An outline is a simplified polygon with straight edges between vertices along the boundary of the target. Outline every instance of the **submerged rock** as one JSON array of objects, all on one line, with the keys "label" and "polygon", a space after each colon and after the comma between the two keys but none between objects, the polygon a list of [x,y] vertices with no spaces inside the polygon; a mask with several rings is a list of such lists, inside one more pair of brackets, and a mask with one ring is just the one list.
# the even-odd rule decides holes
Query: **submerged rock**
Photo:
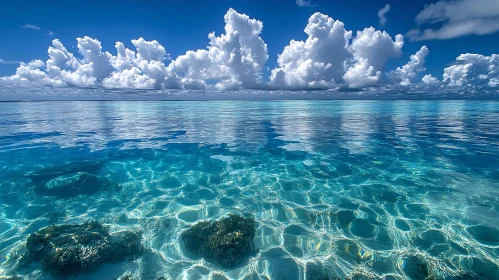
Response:
[{"label": "submerged rock", "polygon": [[412,279],[425,279],[430,276],[432,271],[429,263],[427,259],[422,255],[411,255],[403,258],[403,270],[406,275]]},{"label": "submerged rock", "polygon": [[134,232],[126,231],[110,234],[108,228],[97,222],[88,222],[84,224],[51,226],[46,227],[30,235],[27,240],[27,251],[23,257],[26,262],[40,262],[46,270],[58,275],[66,275],[91,270],[105,263],[111,263],[124,261],[133,259],[143,252],[143,248],[140,241],[141,236]]},{"label": "submerged rock", "polygon": [[38,184],[43,184],[47,182],[52,179],[65,175],[70,174],[81,172],[91,173],[95,173],[102,167],[103,163],[102,161],[83,161],[79,162],[74,162],[61,165],[50,166],[25,174],[33,183]]},{"label": "submerged rock", "polygon": [[209,261],[214,262],[224,267],[229,268],[239,265],[247,258],[249,254],[254,251],[250,241],[254,238],[256,230],[254,219],[231,214],[229,217],[213,222],[204,221],[196,224],[189,229],[183,232],[181,236],[187,251],[197,257],[202,257]]},{"label": "submerged rock", "polygon": [[79,172],[77,173],[67,174],[50,180],[46,183],[35,186],[35,192],[44,195],[65,197],[70,196],[74,196],[82,194],[91,194],[96,192],[100,187],[100,181],[98,177],[94,175],[84,172]]}]

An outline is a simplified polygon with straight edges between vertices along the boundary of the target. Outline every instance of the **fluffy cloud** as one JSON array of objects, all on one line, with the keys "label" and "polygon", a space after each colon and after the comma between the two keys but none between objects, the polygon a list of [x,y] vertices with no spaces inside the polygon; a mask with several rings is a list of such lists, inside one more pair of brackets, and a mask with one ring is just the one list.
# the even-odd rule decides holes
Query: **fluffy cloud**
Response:
[{"label": "fluffy cloud", "polygon": [[177,73],[197,87],[201,86],[206,80],[215,80],[217,89],[261,88],[263,86],[261,80],[261,72],[264,65],[268,58],[267,46],[260,36],[263,28],[262,22],[250,18],[247,15],[238,13],[234,9],[229,9],[225,16],[225,33],[217,37],[214,33],[210,33],[208,37],[210,40],[208,48],[195,51],[189,51],[185,54],[180,56],[169,65],[168,69],[173,72]]},{"label": "fluffy cloud", "polygon": [[401,55],[401,50],[404,44],[403,36],[399,34],[395,36],[395,41],[393,41],[389,34],[384,31],[382,32],[371,27],[358,32],[351,45],[349,49],[353,56],[354,60],[353,65],[349,67],[344,77],[349,87],[359,88],[376,85],[380,80],[382,71],[388,59],[397,57]]},{"label": "fluffy cloud", "polygon": [[18,82],[24,82],[30,84],[37,84],[51,86],[62,86],[66,85],[64,82],[58,79],[50,79],[46,71],[43,71],[46,65],[43,61],[39,60],[34,60],[29,63],[22,62],[17,69],[15,74],[9,77],[3,79],[3,81]]},{"label": "fluffy cloud", "polygon": [[369,65],[369,62],[367,58],[359,58],[356,64],[355,64],[349,68],[343,77],[350,87],[355,88],[361,88],[366,87],[373,86],[377,84],[381,77],[381,71],[376,71],[373,66]]},{"label": "fluffy cloud", "polygon": [[290,88],[331,87],[335,85],[347,83],[348,87],[363,87],[375,85],[380,80],[382,71],[387,60],[399,56],[404,43],[402,35],[397,35],[394,42],[386,32],[382,32],[371,27],[358,32],[351,42],[352,32],[345,29],[344,23],[321,13],[316,13],[311,16],[305,29],[308,38],[304,41],[298,41],[292,40],[290,43],[278,57],[278,67],[272,70],[271,77],[271,83],[274,87],[283,88]]},{"label": "fluffy cloud", "polygon": [[424,66],[426,57],[429,53],[429,49],[424,45],[418,52],[410,57],[410,61],[406,65],[399,67],[395,70],[389,74],[393,79],[400,83],[400,85],[405,86],[411,85],[416,79],[419,74],[426,70]]},{"label": "fluffy cloud", "polygon": [[378,11],[379,22],[380,26],[384,26],[385,25],[387,20],[385,16],[390,10],[390,4],[386,4],[382,9]]},{"label": "fluffy cloud", "polygon": [[358,32],[351,45],[350,49],[355,58],[366,58],[370,64],[377,70],[382,70],[387,60],[391,58],[395,58],[401,55],[401,50],[404,44],[404,40],[403,36],[399,34],[395,36],[395,41],[393,41],[389,34],[384,31],[382,32],[371,27]]},{"label": "fluffy cloud", "polygon": [[35,60],[27,64],[23,63],[18,67],[14,76],[3,79],[18,82],[24,81],[56,86],[71,85],[83,87],[96,86],[96,82],[101,80],[110,74],[112,69],[109,64],[109,60],[111,56],[109,53],[102,53],[101,42],[86,36],[83,38],[77,38],[77,46],[82,59],[78,60],[73,54],[68,51],[58,39],[53,40],[52,45],[48,50],[49,58],[45,63],[40,60]]},{"label": "fluffy cloud", "polygon": [[[146,66],[142,57],[138,58],[135,52],[126,48],[122,42],[117,42],[115,46],[117,52],[117,56],[112,56],[109,60],[110,64],[115,70],[110,76],[104,79],[102,83],[105,88],[127,88],[148,89],[153,88],[157,84],[155,79],[144,73],[144,69],[140,69],[140,66]],[[163,55],[166,54],[165,49],[156,42],[151,42],[150,44],[144,43],[146,42],[142,37],[137,40],[132,40],[132,44],[137,45],[151,45],[164,51]],[[147,52],[142,47],[142,53]]]},{"label": "fluffy cloud", "polygon": [[499,86],[498,82],[499,80],[499,55],[495,54],[490,56],[485,56],[477,54],[461,54],[456,60],[455,64],[444,69],[443,82],[450,86],[455,87],[484,88],[482,87],[495,87]]},{"label": "fluffy cloud", "polygon": [[499,87],[499,55],[495,54],[488,56],[477,54],[471,54],[470,53],[460,55],[452,65],[444,69],[443,78],[441,81],[429,74],[424,76],[422,79],[423,84],[427,86],[443,86],[447,90],[465,90],[474,91],[478,89],[485,91],[497,91],[497,87]]},{"label": "fluffy cloud", "polygon": [[345,72],[345,61],[351,57],[351,53],[348,49],[350,39],[352,35],[352,31],[346,31],[343,22],[333,19],[326,15],[319,13],[315,13],[309,18],[308,23],[304,30],[308,37],[305,41],[298,41],[292,40],[289,45],[285,47],[283,52],[278,57],[278,67],[272,70],[271,77],[271,83],[276,87],[301,88],[314,87],[320,85],[326,86],[338,83],[342,83],[342,77]]},{"label": "fluffy cloud", "polygon": [[149,76],[141,72],[141,70],[135,67],[131,67],[130,69],[124,69],[121,71],[114,72],[111,76],[103,80],[103,86],[107,88],[127,88],[146,89],[150,89],[155,87],[156,81]]},{"label": "fluffy cloud", "polygon": [[444,40],[472,34],[478,35],[491,34],[499,31],[499,1],[495,0],[459,0],[455,1],[444,0],[428,5],[418,14],[415,20],[418,25],[431,24],[440,24],[441,26],[437,29],[430,28],[422,30],[420,29],[413,29],[407,34],[411,39],[416,41],[438,39]]},{"label": "fluffy cloud", "polygon": [[217,37],[214,33],[209,34],[210,43],[207,49],[188,51],[185,55],[181,55],[167,66],[165,62],[168,56],[164,47],[157,40],[147,41],[142,38],[131,41],[136,51],[128,49],[120,42],[116,43],[116,56],[102,50],[101,42],[89,37],[77,38],[77,46],[81,59],[77,59],[74,54],[70,53],[59,40],[55,39],[48,51],[50,57],[44,64],[21,64],[16,74],[2,80],[37,82],[54,85],[71,85],[85,87],[101,86],[109,88],[166,89],[202,89],[207,87],[206,80],[215,81],[215,87],[221,90],[247,88],[261,88],[265,86],[261,76],[262,69],[268,58],[267,46],[260,36],[263,28],[263,23],[246,15],[237,13],[234,9],[229,9],[225,16],[225,33]]},{"label": "fluffy cloud", "polygon": [[[424,75],[426,58],[429,52],[425,45],[405,64],[386,74],[385,65],[388,60],[399,57],[402,53],[404,38],[401,34],[391,37],[388,33],[369,27],[354,33],[346,29],[344,23],[321,13],[315,13],[309,19],[304,31],[308,37],[303,41],[292,40],[278,56],[276,68],[271,70],[268,82],[261,75],[268,57],[267,46],[261,37],[263,23],[229,8],[224,18],[225,22],[224,33],[217,36],[213,32],[208,35],[209,44],[206,49],[191,50],[171,60],[166,48],[157,41],[140,38],[131,41],[131,50],[120,41],[115,44],[115,52],[104,51],[100,41],[89,37],[77,38],[77,53],[70,53],[57,38],[48,49],[47,61],[35,60],[28,63],[20,63],[14,75],[0,78],[0,87],[16,88],[21,85],[36,86],[65,87],[69,86],[96,89],[148,89],[165,90],[174,89],[188,91],[192,89],[223,92],[248,89],[295,90],[325,89],[329,92],[360,92],[368,94],[395,91],[424,91],[432,87],[439,87],[439,92],[449,89],[456,91],[481,89],[489,92],[499,86],[499,55],[484,56],[477,54],[464,54],[458,57],[455,63],[445,69],[441,81],[431,75]],[[442,14],[426,12],[417,19],[422,22],[439,22],[448,20],[448,12]],[[453,20],[463,21],[468,15],[452,14]],[[347,87],[362,90],[348,90]],[[0,63],[9,63],[1,59]]]},{"label": "fluffy cloud", "polygon": [[[77,38],[77,46],[79,52],[83,58],[80,68],[91,68],[93,70],[87,74],[94,77],[99,81],[103,79],[109,75],[113,70],[109,62],[112,55],[107,52],[103,53],[102,50],[101,43],[97,40],[91,38],[87,36],[83,38]],[[82,65],[88,65],[87,67],[82,67]]]},{"label": "fluffy cloud", "polygon": [[440,81],[436,78],[431,75],[432,74],[426,74],[422,79],[423,83],[429,86],[435,86],[440,84]]},{"label": "fluffy cloud", "polygon": [[117,42],[115,46],[118,55],[110,57],[109,62],[115,70],[110,76],[104,79],[102,83],[104,87],[113,88],[127,88],[148,89],[152,88],[156,89],[169,88],[180,89],[181,85],[176,75],[168,70],[164,63],[167,54],[165,49],[160,43],[155,40],[151,41],[147,41],[142,38],[130,41],[136,49],[136,52],[126,48],[122,42]]}]

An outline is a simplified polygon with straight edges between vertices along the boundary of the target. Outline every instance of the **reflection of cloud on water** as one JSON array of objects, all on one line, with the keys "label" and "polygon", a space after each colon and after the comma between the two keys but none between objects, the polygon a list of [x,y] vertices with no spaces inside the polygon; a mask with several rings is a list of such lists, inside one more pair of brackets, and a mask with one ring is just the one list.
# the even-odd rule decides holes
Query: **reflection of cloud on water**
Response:
[{"label": "reflection of cloud on water", "polygon": [[[229,213],[253,213],[258,223],[256,243],[260,252],[242,271],[268,260],[260,257],[278,252],[292,257],[286,258],[298,271],[307,271],[309,263],[332,262],[343,280],[359,266],[357,260],[372,262],[373,267],[402,260],[404,264],[414,259],[405,255],[411,247],[442,262],[443,268],[458,267],[459,262],[446,256],[460,254],[448,241],[455,242],[480,261],[497,259],[497,252],[475,240],[466,230],[479,223],[493,228],[498,217],[496,181],[497,157],[489,156],[485,167],[461,160],[440,162],[434,159],[456,158],[454,153],[442,154],[442,149],[436,146],[443,139],[457,146],[465,146],[473,152],[497,154],[497,119],[497,105],[480,107],[470,103],[406,102],[337,102],[149,102],[75,102],[70,105],[10,104],[5,109],[7,118],[0,120],[0,145],[2,149],[0,191],[0,237],[4,237],[0,257],[19,248],[25,241],[28,233],[51,223],[75,223],[90,219],[100,219],[114,230],[135,229],[144,231],[144,245],[153,251],[159,265],[154,272],[172,277],[201,268],[209,278],[216,271],[237,279],[235,272],[219,271],[202,259],[194,260],[185,255],[179,246],[179,234],[197,221],[220,218]],[[93,195],[61,200],[30,194],[29,188],[7,174],[18,161],[20,177],[34,165],[61,166],[80,156],[91,156],[83,145],[95,150],[109,148],[118,155],[104,164],[99,174],[114,183],[109,188]],[[79,147],[71,150],[45,149],[49,156],[40,160],[34,150],[10,151],[11,147],[31,147],[35,142],[42,146]],[[152,267],[150,256],[138,260],[139,268],[129,267],[136,276]],[[153,151],[138,149],[117,151],[111,148],[158,148]],[[451,123],[456,128],[446,128],[445,122]],[[179,272],[172,276],[172,266]],[[15,157],[24,153],[31,157]],[[431,243],[433,248],[424,247]]]},{"label": "reflection of cloud on water", "polygon": [[462,141],[466,141],[468,138],[467,133],[465,129],[463,120],[464,116],[464,102],[448,102],[444,104],[439,104],[439,108],[438,119],[437,124],[441,134],[448,136],[456,140]]},{"label": "reflection of cloud on water", "polygon": [[[48,106],[44,103],[18,103],[12,104],[11,110],[12,114],[18,115],[19,124],[9,126],[8,134],[14,135],[21,134],[25,136],[17,137],[17,141],[9,147],[37,144],[44,145],[49,145],[53,143],[62,147],[71,147],[80,145],[85,142],[93,143],[98,142],[96,131],[103,131],[102,127],[103,123],[101,119],[96,117],[99,113],[95,103],[85,102],[73,102],[70,107],[63,103],[51,103],[53,106]],[[30,135],[40,137],[34,140]]]},{"label": "reflection of cloud on water", "polygon": [[[107,103],[93,102],[71,102],[69,106],[62,102],[60,110],[54,111],[48,110],[44,103],[15,103],[13,113],[19,114],[21,125],[9,126],[8,134],[24,134],[28,133],[46,135],[45,137],[34,140],[28,137],[26,143],[34,143],[46,145],[53,143],[63,148],[87,145],[93,150],[105,149],[110,142],[125,148],[160,148],[179,130],[179,119],[174,110],[163,114],[161,103],[154,104],[137,102],[111,102]],[[24,144],[17,141],[16,145]],[[25,141],[20,136],[19,141]]]},{"label": "reflection of cloud on water", "polygon": [[392,115],[392,120],[395,125],[394,130],[395,135],[401,140],[405,142],[407,141],[411,141],[411,131],[409,125],[411,115],[410,102],[406,101],[398,101],[393,109],[394,111]]},{"label": "reflection of cloud on water", "polygon": [[235,134],[238,129],[237,124],[239,118],[237,113],[238,107],[235,103],[224,103],[219,106],[215,103],[194,103],[189,106],[179,106],[177,110],[178,124],[185,133],[177,138],[174,142],[185,143],[196,143],[209,145],[212,144],[220,144],[225,143],[231,145],[235,139]]},{"label": "reflection of cloud on water", "polygon": [[300,151],[313,152],[313,143],[312,138],[314,134],[314,130],[318,129],[317,124],[313,124],[314,107],[309,103],[304,102],[302,103],[281,104],[277,109],[279,118],[274,118],[273,122],[275,125],[276,131],[279,135],[278,139],[289,142],[294,142],[285,144],[282,148],[283,148],[289,151]]},{"label": "reflection of cloud on water", "polygon": [[364,153],[368,152],[371,148],[369,143],[370,139],[370,135],[373,131],[372,123],[375,119],[374,117],[373,106],[377,106],[375,103],[353,102],[343,102],[341,120],[341,145],[343,148],[348,149],[351,154]]}]

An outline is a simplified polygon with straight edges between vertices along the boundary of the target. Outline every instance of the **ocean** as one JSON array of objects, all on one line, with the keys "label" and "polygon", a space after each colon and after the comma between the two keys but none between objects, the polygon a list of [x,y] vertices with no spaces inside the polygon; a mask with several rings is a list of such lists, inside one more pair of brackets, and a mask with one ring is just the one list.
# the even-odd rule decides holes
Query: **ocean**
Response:
[{"label": "ocean", "polygon": [[[112,101],[0,102],[0,275],[34,279],[265,279],[499,279],[499,103],[490,101],[335,101]],[[112,232],[131,231],[139,233],[143,253],[125,261],[104,262],[86,271],[62,275],[36,262],[24,264],[28,237],[46,226],[83,223],[96,220]],[[229,269],[206,257],[194,256],[187,251],[181,234],[200,221],[218,221],[231,214],[254,218],[255,232],[245,259]]]}]

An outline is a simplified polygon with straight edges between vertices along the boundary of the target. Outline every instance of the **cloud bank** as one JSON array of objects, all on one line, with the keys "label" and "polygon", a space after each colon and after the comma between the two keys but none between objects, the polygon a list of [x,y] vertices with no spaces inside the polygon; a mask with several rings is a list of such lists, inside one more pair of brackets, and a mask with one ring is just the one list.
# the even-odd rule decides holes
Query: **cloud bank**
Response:
[{"label": "cloud bank", "polygon": [[[261,37],[264,23],[229,8],[224,17],[225,25],[223,34],[208,33],[208,46],[203,49],[189,51],[173,59],[169,55],[166,48],[157,41],[140,38],[131,40],[132,49],[127,48],[123,42],[116,42],[114,51],[105,51],[97,39],[86,36],[77,39],[77,53],[70,53],[60,40],[54,39],[48,50],[48,59],[44,61],[39,59],[27,63],[21,62],[14,75],[0,78],[0,87],[33,87],[48,86],[54,88],[84,88],[105,89],[162,90],[177,90],[182,91],[203,90],[224,92],[247,89],[272,91],[293,90],[325,90],[329,92],[414,92],[434,90],[458,92],[462,90],[496,90],[499,86],[499,55],[464,54],[459,56],[453,64],[444,69],[441,79],[424,73],[426,60],[431,51],[425,46],[411,56],[407,63],[389,72],[384,71],[387,61],[401,56],[405,38],[400,34],[392,36],[386,32],[370,27],[355,32],[348,30],[343,22],[320,13],[313,13],[304,29],[307,38],[303,41],[291,40],[278,56],[276,68],[270,70],[270,77],[264,77],[262,73],[269,58],[267,46]],[[440,20],[448,15],[425,14],[421,20]],[[453,19],[460,19],[454,14]]]},{"label": "cloud bank", "polygon": [[444,0],[428,5],[417,15],[415,21],[419,26],[440,24],[439,28],[420,28],[411,30],[407,35],[413,40],[417,41],[437,39],[444,40],[473,34],[478,35],[491,34],[499,31],[499,1],[495,0]]}]

